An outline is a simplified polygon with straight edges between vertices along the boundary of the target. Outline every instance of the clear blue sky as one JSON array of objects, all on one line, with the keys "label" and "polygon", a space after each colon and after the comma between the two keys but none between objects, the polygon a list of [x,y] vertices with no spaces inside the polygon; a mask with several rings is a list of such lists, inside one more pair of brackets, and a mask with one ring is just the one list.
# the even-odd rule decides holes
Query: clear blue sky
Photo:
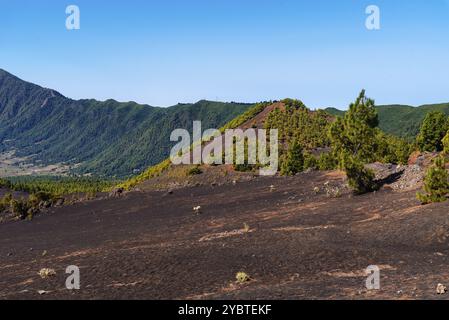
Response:
[{"label": "clear blue sky", "polygon": [[[26,80],[54,89],[71,98],[85,98],[131,100],[152,105],[167,106],[182,102],[193,102],[202,99],[251,102],[289,97],[302,99],[311,108],[330,106],[345,108],[363,87],[378,104],[399,103],[415,105],[449,101],[449,0],[370,0],[302,0],[73,0],[69,1],[53,0],[0,0],[0,67]],[[69,31],[65,29],[65,7],[71,4],[79,5],[81,13],[81,31]],[[371,4],[379,5],[381,12],[381,31],[368,31],[365,27],[365,8]]]}]

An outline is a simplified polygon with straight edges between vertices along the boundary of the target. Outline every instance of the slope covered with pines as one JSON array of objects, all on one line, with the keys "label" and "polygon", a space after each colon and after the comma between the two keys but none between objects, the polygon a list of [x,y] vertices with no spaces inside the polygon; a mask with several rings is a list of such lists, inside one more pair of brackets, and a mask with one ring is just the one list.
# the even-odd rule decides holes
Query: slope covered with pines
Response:
[{"label": "slope covered with pines", "polygon": [[94,100],[72,100],[51,89],[47,89],[24,81],[0,69],[0,152],[15,150],[17,157],[32,156],[31,162],[43,164],[66,163],[72,165],[76,173],[93,173],[100,176],[113,176],[122,177],[129,176],[164,159],[168,155],[172,144],[169,139],[171,131],[177,128],[191,129],[193,120],[201,120],[205,128],[218,128],[250,108],[252,104],[228,103],[202,101],[192,104],[180,104],[167,108],[152,107],[131,102],[123,103],[112,100],[102,102]]}]

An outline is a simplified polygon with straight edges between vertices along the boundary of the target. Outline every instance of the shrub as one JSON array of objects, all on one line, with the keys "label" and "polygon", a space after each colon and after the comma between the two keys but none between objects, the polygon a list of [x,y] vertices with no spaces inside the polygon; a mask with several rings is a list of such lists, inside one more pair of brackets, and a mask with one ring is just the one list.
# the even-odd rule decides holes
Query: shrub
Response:
[{"label": "shrub", "polygon": [[447,171],[445,168],[444,158],[440,156],[441,157],[436,158],[433,166],[428,169],[424,182],[424,189],[425,193],[417,193],[417,199],[424,204],[439,202],[443,202],[447,200],[447,196],[449,193],[449,176]]},{"label": "shrub", "polygon": [[196,166],[192,168],[188,171],[188,174],[189,176],[198,175],[202,174],[203,172],[199,166]]},{"label": "shrub", "polygon": [[376,160],[385,163],[389,163],[400,164],[404,165],[408,163],[409,158],[412,152],[416,148],[405,140],[391,135],[386,134],[378,129],[377,136],[377,143]]},{"label": "shrub", "polygon": [[290,147],[288,151],[286,156],[285,156],[281,165],[281,175],[286,175],[291,176],[303,171],[304,167],[304,157],[302,148],[298,142],[294,141]]},{"label": "shrub", "polygon": [[28,202],[29,202],[31,206],[35,206],[36,207],[42,202],[47,202],[53,200],[53,196],[49,193],[41,191],[41,192],[34,193],[29,196]]},{"label": "shrub", "polygon": [[374,181],[374,173],[370,170],[365,168],[365,166],[360,162],[350,157],[346,157],[344,164],[344,168],[346,172],[349,186],[351,187],[356,194],[362,194],[373,191],[377,188],[376,187]]},{"label": "shrub", "polygon": [[1,199],[0,200],[0,213],[5,211],[9,209],[11,204],[12,196],[10,193],[8,193]]},{"label": "shrub", "polygon": [[317,160],[315,156],[314,156],[308,152],[305,152],[304,155],[304,162],[303,169],[311,169],[315,170],[319,168],[318,160]]},{"label": "shrub", "polygon": [[255,167],[254,165],[250,165],[246,163],[244,164],[234,164],[233,166],[235,171],[242,172],[249,172],[253,171]]},{"label": "shrub", "polygon": [[319,158],[318,161],[318,166],[319,170],[332,170],[336,169],[338,165],[335,155],[334,155],[331,153],[322,153]]},{"label": "shrub", "polygon": [[28,211],[30,208],[30,206],[28,202],[23,199],[18,200],[14,199],[12,200],[11,201],[11,210],[13,214],[17,217],[22,220],[26,219],[28,215]]},{"label": "shrub", "polygon": [[445,155],[449,155],[449,130],[446,135],[443,139],[442,141],[443,145],[443,151]]},{"label": "shrub", "polygon": [[238,272],[236,275],[236,279],[237,283],[242,284],[249,281],[250,279],[249,275],[244,272]]}]

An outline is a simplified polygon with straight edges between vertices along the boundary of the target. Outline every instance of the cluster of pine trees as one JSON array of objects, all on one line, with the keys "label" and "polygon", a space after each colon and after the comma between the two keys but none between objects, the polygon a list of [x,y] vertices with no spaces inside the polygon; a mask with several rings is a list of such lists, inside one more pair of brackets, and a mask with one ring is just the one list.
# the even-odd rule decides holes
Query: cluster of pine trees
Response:
[{"label": "cluster of pine trees", "polygon": [[56,197],[69,194],[80,193],[96,193],[111,190],[117,183],[117,181],[111,180],[107,180],[98,178],[82,177],[72,176],[74,177],[50,176],[24,176],[22,177],[12,177],[4,179],[0,179],[0,187],[6,188],[13,191],[22,191],[30,194],[42,192],[48,193]]},{"label": "cluster of pine trees", "polygon": [[9,212],[13,214],[16,218],[22,220],[27,218],[31,219],[34,215],[42,209],[52,206],[57,203],[64,203],[63,196],[71,194],[86,194],[90,196],[99,192],[109,191],[118,182],[84,177],[61,177],[45,176],[37,177],[27,176],[25,177],[14,177],[6,179],[0,179],[0,188],[4,188],[13,191],[28,193],[29,196],[15,197],[10,193],[6,194],[3,198],[0,198],[0,213]]},{"label": "cluster of pine trees", "polygon": [[436,202],[442,202],[448,200],[449,188],[449,175],[446,169],[446,165],[449,155],[449,118],[443,113],[438,111],[434,111],[427,114],[422,124],[417,140],[417,144],[421,152],[439,152],[439,155],[434,159],[433,164],[427,171],[424,181],[424,191],[417,193],[417,198],[424,204]]},{"label": "cluster of pine trees", "polygon": [[268,116],[265,125],[268,130],[274,128],[279,129],[281,144],[286,147],[281,150],[280,166],[281,174],[286,175],[294,175],[309,168],[323,170],[331,170],[337,168],[345,170],[348,176],[349,183],[356,193],[363,193],[375,189],[374,174],[365,168],[365,164],[377,161],[388,163],[406,164],[414,147],[405,140],[383,133],[378,127],[379,122],[373,100],[366,97],[363,90],[358,98],[350,106],[344,117],[338,117],[334,120],[329,114],[320,110],[312,112],[301,102],[297,100],[283,100],[286,107],[285,112],[277,109]]}]

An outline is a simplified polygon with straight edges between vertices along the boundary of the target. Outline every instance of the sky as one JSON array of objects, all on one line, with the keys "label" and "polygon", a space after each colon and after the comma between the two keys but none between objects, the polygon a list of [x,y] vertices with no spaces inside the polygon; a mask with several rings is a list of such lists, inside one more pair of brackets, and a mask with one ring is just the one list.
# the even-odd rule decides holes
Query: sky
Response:
[{"label": "sky", "polygon": [[[226,101],[252,102],[283,99],[287,97],[300,99],[311,108],[335,107],[345,109],[363,87],[378,104],[402,104],[417,105],[449,101],[449,0],[290,0],[69,0],[0,0],[0,67],[23,79],[58,91],[71,98],[115,99],[119,101],[134,101],[155,106],[170,106],[178,103],[195,102],[202,99]],[[380,10],[380,30],[369,30],[364,26],[368,16],[365,11],[368,5],[376,5]],[[77,5],[80,10],[80,30],[66,30],[67,5]]]}]

